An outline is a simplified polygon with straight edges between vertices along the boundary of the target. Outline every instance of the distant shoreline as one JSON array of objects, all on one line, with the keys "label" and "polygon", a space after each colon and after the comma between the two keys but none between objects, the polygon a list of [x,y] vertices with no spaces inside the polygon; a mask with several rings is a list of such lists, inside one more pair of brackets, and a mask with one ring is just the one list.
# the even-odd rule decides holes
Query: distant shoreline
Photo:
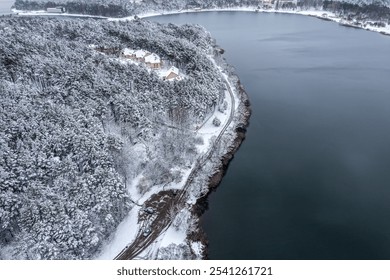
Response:
[{"label": "distant shoreline", "polygon": [[315,17],[319,19],[338,23],[343,26],[367,30],[390,36],[390,25],[388,24],[384,27],[377,27],[369,25],[370,20],[361,22],[346,21],[332,12],[324,10],[313,9],[311,10],[286,10],[264,9],[259,9],[255,7],[237,7],[235,8],[219,8],[195,10],[191,9],[168,11],[161,11],[149,12],[132,16],[120,18],[116,18],[92,15],[61,13],[49,13],[43,10],[39,11],[25,11],[12,9],[12,12],[20,16],[59,16],[84,18],[106,19],[111,21],[132,20],[136,18],[146,18],[158,16],[192,13],[215,12],[243,12],[266,13],[293,14]]},{"label": "distant shoreline", "polygon": [[[191,10],[186,10],[166,12],[156,12],[137,15],[137,17],[141,18],[145,18],[157,16],[169,15],[191,13],[214,12],[243,12],[266,13],[291,14],[309,16],[317,18],[322,20],[336,22],[343,26],[361,29],[381,33],[381,34],[390,36],[390,25],[388,24],[384,27],[364,26],[356,24],[350,21],[346,21],[333,13],[325,10],[298,10],[300,11],[292,10],[277,10],[271,9],[267,10],[263,9],[259,9],[252,7],[248,7],[246,8],[219,8],[215,9]],[[119,18],[116,20],[130,19],[130,20],[135,17],[129,17],[125,18]],[[361,23],[366,24],[371,21],[363,22]],[[108,19],[111,20],[115,20],[117,19]]]}]

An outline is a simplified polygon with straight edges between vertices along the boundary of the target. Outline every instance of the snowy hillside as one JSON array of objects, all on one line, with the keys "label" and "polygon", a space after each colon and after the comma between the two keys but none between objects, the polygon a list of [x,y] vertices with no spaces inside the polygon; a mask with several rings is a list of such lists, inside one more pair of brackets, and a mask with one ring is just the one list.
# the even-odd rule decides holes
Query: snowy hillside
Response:
[{"label": "snowy hillside", "polygon": [[390,6],[390,0],[336,0],[334,1],[350,3],[354,4],[363,5],[378,4],[386,6]]},{"label": "snowy hillside", "polygon": [[[134,205],[134,195],[146,193],[155,186],[161,187],[182,177],[182,166],[192,166],[197,155],[195,129],[224,99],[223,86],[219,72],[207,56],[214,51],[214,42],[203,28],[192,26],[161,25],[145,21],[121,22],[16,17],[0,20],[0,213],[0,258],[11,259],[87,259],[96,255]],[[163,68],[177,67],[185,78],[168,81],[144,63],[137,63],[122,57],[123,48],[144,49],[159,55],[163,61]]]},{"label": "snowy hillside", "polygon": [[[163,12],[200,9],[250,8],[254,9],[260,8],[282,10],[303,10],[310,9],[323,10],[321,9],[329,10],[330,5],[332,11],[340,14],[353,13],[357,12],[361,15],[368,11],[368,17],[372,20],[390,20],[390,0],[315,0],[273,1],[270,3],[266,1],[256,0],[173,0],[169,1],[155,0],[132,1],[124,0],[92,0],[87,2],[79,0],[15,0],[15,6],[17,10],[45,10],[50,7],[61,6],[69,13],[95,15],[113,17],[123,17],[149,13],[154,12],[159,13]],[[378,14],[385,14],[379,17]]]}]

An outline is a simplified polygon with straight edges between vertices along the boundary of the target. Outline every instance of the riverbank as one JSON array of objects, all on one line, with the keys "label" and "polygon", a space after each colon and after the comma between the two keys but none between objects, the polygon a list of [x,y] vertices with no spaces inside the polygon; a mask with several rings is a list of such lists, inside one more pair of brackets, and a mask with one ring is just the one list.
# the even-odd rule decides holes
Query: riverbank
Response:
[{"label": "riverbank", "polygon": [[208,239],[206,234],[201,225],[202,216],[208,208],[208,198],[211,193],[217,189],[228,169],[230,163],[233,159],[235,154],[245,139],[247,127],[249,126],[249,121],[251,113],[249,98],[244,88],[239,79],[238,79],[235,86],[243,103],[243,113],[240,117],[241,122],[236,125],[234,129],[235,133],[235,137],[228,149],[228,151],[222,156],[215,172],[209,177],[208,186],[208,192],[203,196],[199,198],[191,210],[192,214],[196,220],[196,227],[197,231],[192,234],[189,238],[196,242],[200,242],[203,246],[202,259],[208,259]]},{"label": "riverbank", "polygon": [[[135,17],[145,18],[164,15],[168,15],[188,13],[215,12],[221,11],[230,12],[245,12],[268,13],[293,14],[314,17],[322,20],[331,21],[338,23],[343,26],[357,28],[380,33],[384,35],[390,35],[390,26],[388,23],[386,26],[382,27],[371,25],[372,21],[359,22],[355,21],[349,21],[338,16],[335,13],[324,10],[308,9],[310,10],[287,10],[265,9],[259,9],[256,7],[239,7],[235,8],[217,8],[213,9],[191,10],[182,10],[166,12],[165,11],[157,12],[152,12],[138,15]],[[128,18],[116,19],[108,19],[111,20],[121,20],[125,19],[130,20],[134,19],[134,17],[126,17]]]},{"label": "riverbank", "polygon": [[62,16],[78,18],[84,18],[106,19],[111,21],[122,20],[133,20],[136,18],[146,18],[165,15],[169,15],[191,13],[214,12],[244,12],[267,13],[294,14],[314,17],[323,20],[336,22],[343,26],[362,29],[369,31],[380,33],[384,35],[390,36],[390,24],[386,24],[385,26],[378,26],[371,20],[364,21],[348,20],[338,16],[334,13],[329,11],[316,9],[300,10],[291,10],[263,9],[255,7],[235,7],[231,8],[224,8],[202,9],[198,10],[190,9],[167,11],[155,11],[122,18],[114,18],[80,14],[58,13],[49,13],[43,10],[37,11],[27,11],[12,9],[12,12],[20,16]]},{"label": "riverbank", "polygon": [[[249,120],[251,113],[249,98],[242,85],[238,76],[234,73],[233,69],[225,60],[221,55],[221,49],[215,46],[215,56],[211,58],[219,69],[226,82],[227,88],[231,95],[232,99],[230,103],[231,109],[233,115],[231,121],[227,120],[227,129],[217,137],[221,139],[216,139],[214,143],[210,145],[209,152],[205,153],[206,158],[202,167],[194,172],[195,178],[188,190],[187,208],[180,211],[177,216],[172,222],[172,224],[162,235],[166,234],[157,243],[167,246],[157,249],[161,252],[169,248],[172,252],[166,251],[166,256],[176,256],[171,253],[184,244],[190,248],[191,256],[183,254],[184,258],[201,259],[207,259],[208,253],[208,241],[207,236],[203,230],[201,224],[201,216],[207,209],[207,199],[211,192],[217,188],[221,181],[235,153],[239,148],[245,138],[246,129],[249,124]],[[180,229],[174,229],[175,225],[180,226]],[[164,259],[163,254],[158,257]],[[187,213],[189,216],[184,215],[182,212]],[[186,216],[185,220],[180,216]],[[171,244],[175,244],[176,248]]]},{"label": "riverbank", "polygon": [[[209,195],[218,188],[229,166],[229,164],[233,159],[235,154],[245,139],[251,113],[250,103],[249,98],[239,78],[235,73],[233,69],[221,55],[221,50],[218,55],[219,57],[218,62],[215,60],[230,87],[231,87],[236,99],[239,101],[235,113],[233,124],[227,132],[222,137],[222,142],[228,143],[223,151],[216,149],[214,156],[210,159],[211,165],[204,169],[203,183],[207,185],[206,190],[196,199],[196,203],[192,206],[191,211],[192,219],[194,220],[195,230],[188,235],[188,243],[193,248],[193,244],[201,244],[201,259],[208,259],[208,242],[207,235],[204,231],[201,225],[202,216],[207,209]],[[196,253],[193,257],[200,257]],[[216,49],[222,50],[217,47]]]}]

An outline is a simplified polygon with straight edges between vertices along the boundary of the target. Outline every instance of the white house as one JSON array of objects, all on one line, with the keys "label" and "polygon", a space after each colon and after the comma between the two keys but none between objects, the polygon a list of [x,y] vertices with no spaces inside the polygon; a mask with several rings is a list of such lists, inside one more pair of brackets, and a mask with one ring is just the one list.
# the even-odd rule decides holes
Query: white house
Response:
[{"label": "white house", "polygon": [[162,65],[161,59],[157,54],[151,53],[153,54],[150,54],[145,57],[145,61],[146,65],[150,67],[150,68],[157,69],[161,68],[161,63]]},{"label": "white house", "polygon": [[156,54],[145,50],[139,49],[141,50],[136,50],[128,48],[124,48],[121,52],[121,56],[125,58],[144,63],[149,67],[153,69],[160,69],[162,66],[162,62],[161,57]]},{"label": "white house", "polygon": [[45,10],[49,13],[61,13],[65,12],[65,8],[61,7],[51,7],[53,8],[48,8]]},{"label": "white house", "polygon": [[135,58],[135,50],[129,49],[130,48],[126,48],[124,49],[123,49],[122,53],[123,57],[131,59]]},{"label": "white house", "polygon": [[145,57],[150,54],[150,53],[144,50],[139,50],[135,51],[135,57],[137,61],[140,61],[145,62]]},{"label": "white house", "polygon": [[166,73],[165,78],[164,76],[165,80],[174,80],[172,79],[180,80],[181,78],[179,74],[179,69],[176,67],[172,66]]}]

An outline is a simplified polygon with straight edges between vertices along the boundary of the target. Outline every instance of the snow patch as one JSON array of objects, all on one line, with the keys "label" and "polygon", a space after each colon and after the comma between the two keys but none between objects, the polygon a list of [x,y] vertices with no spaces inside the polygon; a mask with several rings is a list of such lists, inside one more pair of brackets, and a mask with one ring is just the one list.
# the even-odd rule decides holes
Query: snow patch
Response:
[{"label": "snow patch", "polygon": [[161,247],[166,247],[171,244],[178,244],[185,243],[186,237],[186,231],[188,220],[190,216],[190,212],[186,209],[182,209],[177,215],[174,220],[173,225],[168,228],[163,237],[160,244]]},{"label": "snow patch", "polygon": [[129,214],[119,225],[113,237],[113,239],[104,245],[101,251],[101,254],[96,257],[96,259],[103,260],[111,260],[115,258],[135,237],[138,230],[138,213],[141,207],[135,206],[129,213]]},{"label": "snow patch", "polygon": [[203,257],[203,253],[204,245],[200,242],[192,242],[191,244],[191,248],[193,252],[199,259]]}]

